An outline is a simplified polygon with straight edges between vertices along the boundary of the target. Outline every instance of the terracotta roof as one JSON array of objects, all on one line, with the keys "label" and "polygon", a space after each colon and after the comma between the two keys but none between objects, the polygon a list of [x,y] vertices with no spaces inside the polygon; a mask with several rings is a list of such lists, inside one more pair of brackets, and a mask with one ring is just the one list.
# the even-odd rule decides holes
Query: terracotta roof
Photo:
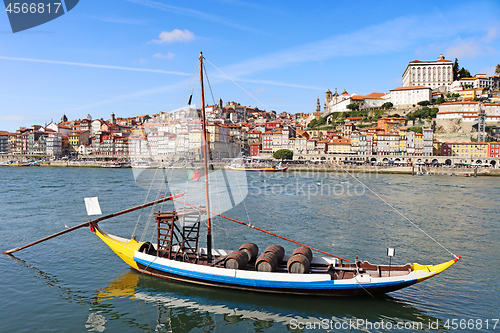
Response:
[{"label": "terracotta roof", "polygon": [[431,88],[424,86],[409,86],[405,87],[401,87],[389,90],[391,91],[408,90],[424,89],[428,89],[431,90]]},{"label": "terracotta roof", "polygon": [[[479,104],[479,102],[477,101],[472,101],[468,102],[445,102],[440,105],[450,105],[467,104]],[[499,104],[489,103],[482,103],[485,105],[497,105]]]}]

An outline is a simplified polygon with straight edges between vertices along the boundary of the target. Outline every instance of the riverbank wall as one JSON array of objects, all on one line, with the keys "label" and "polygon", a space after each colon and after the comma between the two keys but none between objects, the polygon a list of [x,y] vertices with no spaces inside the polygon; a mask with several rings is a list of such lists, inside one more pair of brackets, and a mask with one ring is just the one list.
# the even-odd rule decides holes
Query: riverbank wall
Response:
[{"label": "riverbank wall", "polygon": [[[423,175],[456,176],[463,176],[467,177],[478,176],[500,176],[500,169],[494,168],[441,167],[424,167],[418,168],[418,166],[381,166],[359,165],[318,164],[293,164],[289,166],[288,172],[307,172],[316,173],[321,172],[344,173],[388,174]],[[34,166],[49,167],[91,167],[98,168],[103,166],[107,162],[91,161],[48,161],[39,163]],[[203,169],[203,163],[177,163],[171,166],[177,169]],[[226,169],[226,163],[213,163],[214,169]]]}]

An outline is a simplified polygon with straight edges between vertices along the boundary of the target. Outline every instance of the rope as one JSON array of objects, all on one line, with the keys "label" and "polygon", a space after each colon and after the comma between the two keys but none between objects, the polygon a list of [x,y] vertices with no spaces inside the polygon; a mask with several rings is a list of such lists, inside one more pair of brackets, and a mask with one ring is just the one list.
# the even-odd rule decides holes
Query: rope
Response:
[{"label": "rope", "polygon": [[206,62],[210,63],[210,64],[227,78],[231,81],[236,85],[259,103],[266,109],[268,109],[267,106],[260,101],[247,91],[241,86],[237,83],[231,78],[214,65],[211,62],[204,58]]},{"label": "rope", "polygon": [[365,288],[363,286],[357,279],[356,276],[358,275],[354,275],[354,278],[360,287],[369,294],[372,298],[377,298],[372,294]]},{"label": "rope", "polygon": [[344,169],[342,165],[340,164],[341,168],[348,174],[362,185],[369,191],[386,204],[397,213],[401,216],[412,225],[432,240],[453,256],[453,257],[458,258],[458,256],[453,253],[443,245],[417,225],[402,213],[388,202],[375,192],[361,181],[345,169]]},{"label": "rope", "polygon": [[[191,83],[193,82],[193,78],[195,77],[195,73],[197,72],[198,65],[199,63],[198,61],[196,66],[190,79],[190,81],[188,85],[184,96],[183,97],[180,108],[182,108],[184,106],[184,102],[187,95],[188,90],[189,92],[189,87],[191,87]],[[194,85],[193,83],[192,92],[194,91]]]},{"label": "rope", "polygon": [[[142,216],[142,209],[139,215],[135,226],[132,234],[132,238],[136,237],[135,236],[136,231],[139,223]],[[153,184],[156,174],[157,170],[155,171],[155,175],[153,178],[149,187],[147,195],[146,195],[144,203],[146,203],[148,199],[150,192],[152,188]]]}]

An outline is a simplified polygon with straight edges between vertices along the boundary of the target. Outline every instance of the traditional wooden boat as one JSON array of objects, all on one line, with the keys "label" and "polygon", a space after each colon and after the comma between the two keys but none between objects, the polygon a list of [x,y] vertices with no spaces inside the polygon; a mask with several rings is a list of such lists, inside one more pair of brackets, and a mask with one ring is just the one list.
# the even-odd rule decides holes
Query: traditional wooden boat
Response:
[{"label": "traditional wooden boat", "polygon": [[[139,272],[167,279],[223,288],[263,292],[308,295],[337,296],[373,295],[397,290],[425,280],[442,272],[458,261],[459,257],[437,265],[408,264],[404,265],[376,265],[356,258],[355,262],[333,255],[275,234],[273,235],[300,245],[288,256],[280,245],[270,245],[259,253],[258,245],[251,243],[242,244],[237,251],[219,249],[212,249],[211,216],[216,215],[264,232],[270,232],[210,211],[207,157],[208,153],[208,145],[204,144],[205,185],[206,207],[201,207],[179,201],[173,196],[171,200],[190,206],[176,211],[155,213],[156,229],[156,242],[139,242],[134,239],[125,239],[105,233],[96,223],[91,224],[91,230],[131,267]],[[246,171],[262,171],[273,172],[286,171],[289,166],[264,168],[240,166],[228,166],[229,170]],[[207,248],[199,247],[200,230],[203,215],[207,215]],[[200,54],[200,72],[202,96],[202,108],[203,142],[207,142],[206,137],[202,64],[203,58]],[[313,256],[311,249],[329,256]]]},{"label": "traditional wooden boat", "polygon": [[[138,242],[132,239],[125,239],[108,234],[96,225],[93,230],[109,247],[131,267],[139,272],[167,279],[223,288],[263,292],[307,295],[340,296],[372,295],[391,292],[425,280],[442,272],[455,263],[460,257],[438,265],[421,265],[417,264],[397,265],[375,265],[365,262],[350,263],[338,258],[314,257],[310,260],[302,254],[286,255],[276,264],[273,254],[254,254],[248,262],[244,249],[252,245],[247,245],[236,252],[213,249],[211,259],[207,254],[207,249],[189,245],[187,241],[189,232],[183,227],[183,238],[180,243],[170,247],[169,241],[163,241],[165,234],[159,234],[157,245],[146,242]],[[158,214],[158,230],[179,230],[176,224],[185,225],[185,219],[194,213],[180,214],[174,212]],[[305,247],[299,247],[296,252],[307,252]],[[171,223],[165,223],[168,219]]]},{"label": "traditional wooden boat", "polygon": [[[203,58],[200,54],[200,72],[202,108],[202,145],[204,165],[204,182],[185,183],[187,189],[189,184],[202,184],[195,196],[205,198],[204,207],[178,200],[185,194],[171,195],[143,205],[87,222],[23,247],[3,252],[8,254],[18,250],[83,226],[87,226],[103,241],[126,263],[132,268],[142,273],[172,280],[223,288],[251,291],[304,295],[343,296],[373,295],[395,291],[425,280],[442,272],[458,261],[461,257],[453,255],[454,259],[435,265],[408,264],[404,265],[378,265],[356,259],[354,262],[264,230],[249,223],[245,223],[220,214],[210,208],[209,191],[209,179],[214,180],[214,174],[220,171],[226,184],[215,188],[229,188],[238,181],[230,179],[231,173],[225,174],[224,170],[213,171],[209,178],[207,133],[205,115],[203,87]],[[218,216],[249,227],[254,230],[264,232],[299,245],[291,254],[286,254],[283,247],[276,245],[267,246],[262,252],[255,243],[244,243],[237,250],[212,249],[212,216]],[[118,237],[107,233],[97,224],[102,220],[171,200],[183,208],[168,212],[158,212],[154,214],[156,225],[154,241],[137,241],[134,236],[129,239]],[[200,228],[206,225],[206,247],[200,247]],[[327,256],[313,256],[312,251],[317,252]],[[175,181],[168,180],[168,186],[175,186]],[[232,190],[236,194],[240,191]]]}]

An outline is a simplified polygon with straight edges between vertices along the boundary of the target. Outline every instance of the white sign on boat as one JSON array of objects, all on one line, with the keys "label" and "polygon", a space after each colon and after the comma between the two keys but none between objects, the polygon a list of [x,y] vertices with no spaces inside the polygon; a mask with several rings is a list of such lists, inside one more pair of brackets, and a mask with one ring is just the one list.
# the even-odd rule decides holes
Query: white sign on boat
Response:
[{"label": "white sign on boat", "polygon": [[98,197],[86,197],[85,199],[84,197],[87,214],[88,216],[95,215],[100,215],[102,214],[98,200]]}]

